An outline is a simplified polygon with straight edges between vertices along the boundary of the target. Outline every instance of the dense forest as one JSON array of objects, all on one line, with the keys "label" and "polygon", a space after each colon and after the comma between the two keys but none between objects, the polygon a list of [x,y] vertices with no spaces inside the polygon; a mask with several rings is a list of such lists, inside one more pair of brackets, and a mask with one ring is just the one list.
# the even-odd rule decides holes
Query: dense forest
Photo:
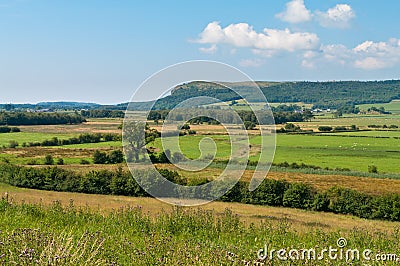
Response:
[{"label": "dense forest", "polygon": [[125,114],[123,111],[115,110],[95,109],[97,110],[83,110],[81,111],[81,115],[87,118],[123,118]]},{"label": "dense forest", "polygon": [[58,113],[42,113],[20,112],[0,112],[0,125],[45,125],[68,124],[78,124],[86,121],[82,116],[78,114]]}]

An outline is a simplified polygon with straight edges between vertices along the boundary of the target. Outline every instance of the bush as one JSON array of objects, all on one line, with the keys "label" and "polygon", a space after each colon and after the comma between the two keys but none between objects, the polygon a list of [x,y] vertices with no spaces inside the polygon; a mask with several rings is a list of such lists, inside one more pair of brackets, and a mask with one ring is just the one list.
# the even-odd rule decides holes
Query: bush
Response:
[{"label": "bush", "polygon": [[85,165],[87,165],[91,163],[89,161],[85,159],[81,159],[80,162],[80,164]]},{"label": "bush", "polygon": [[[334,128],[334,131],[347,131],[348,129],[346,127],[342,126],[338,126]],[[329,129],[328,131],[330,131]]]},{"label": "bush", "polygon": [[322,211],[326,212],[329,211],[329,203],[330,203],[328,195],[324,192],[325,193],[317,193],[314,198],[313,204],[312,205],[312,209],[316,211]]},{"label": "bush", "polygon": [[378,173],[378,170],[376,166],[374,165],[369,165],[368,168],[368,172],[371,173]]},{"label": "bush", "polygon": [[112,164],[116,164],[121,163],[124,161],[124,156],[122,151],[120,150],[114,150],[110,152],[108,156],[108,163]]},{"label": "bush", "polygon": [[318,130],[322,132],[329,132],[333,130],[334,129],[330,126],[322,126],[318,127]]},{"label": "bush", "polygon": [[178,127],[178,131],[180,129],[185,130],[189,130],[190,129],[190,125],[186,123],[180,127],[179,125]]},{"label": "bush", "polygon": [[285,132],[297,132],[301,131],[301,128],[300,127],[295,125],[291,123],[287,123],[284,128],[283,131],[283,132],[287,131]]},{"label": "bush", "polygon": [[45,157],[44,164],[47,165],[52,165],[54,164],[54,160],[52,156],[53,155],[46,155]]},{"label": "bush", "polygon": [[96,164],[113,164],[122,163],[124,160],[124,156],[121,150],[114,150],[107,154],[106,152],[103,152],[96,150],[94,154],[93,155],[93,163]]},{"label": "bush", "polygon": [[302,183],[294,183],[290,185],[290,186],[285,192],[283,196],[283,206],[288,207],[304,209],[310,208],[312,205],[314,193],[314,189],[310,186],[306,184]]},{"label": "bush", "polygon": [[93,155],[93,163],[96,164],[106,164],[108,160],[108,157],[106,153],[105,152],[101,152],[97,150],[96,150]]},{"label": "bush", "polygon": [[345,188],[337,187],[331,187],[327,192],[329,199],[329,210],[335,213],[344,214],[350,214],[358,216],[358,217],[367,218],[371,216],[372,209],[370,200],[370,196],[368,196],[360,192],[353,190]]},{"label": "bush", "polygon": [[244,125],[246,130],[251,130],[255,129],[256,125],[254,122],[248,121],[244,121]]},{"label": "bush", "polygon": [[19,146],[18,142],[14,140],[10,140],[12,141],[9,141],[9,143],[8,147],[11,148],[15,148]]},{"label": "bush", "polygon": [[11,129],[9,127],[5,126],[0,126],[0,133],[7,133],[11,132]]},{"label": "bush", "polygon": [[158,172],[165,178],[171,182],[175,183],[176,184],[183,185],[187,185],[187,181],[186,179],[181,177],[178,172],[174,171],[172,171],[165,169],[158,169]]},{"label": "bush", "polygon": [[269,179],[265,179],[260,185],[257,189],[250,194],[250,203],[254,204],[258,204],[276,206],[283,206],[283,200],[285,192],[288,188],[290,184],[285,181],[273,180]]},{"label": "bush", "polygon": [[55,164],[60,165],[64,165],[64,160],[62,158],[58,158],[60,159],[57,159],[57,163]]}]

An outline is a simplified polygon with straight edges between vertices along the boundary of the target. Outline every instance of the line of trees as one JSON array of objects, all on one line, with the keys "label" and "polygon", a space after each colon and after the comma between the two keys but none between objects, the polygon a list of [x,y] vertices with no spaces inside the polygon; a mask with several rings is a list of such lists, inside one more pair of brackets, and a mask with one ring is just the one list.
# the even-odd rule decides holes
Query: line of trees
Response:
[{"label": "line of trees", "polygon": [[[349,214],[363,218],[396,221],[400,221],[400,194],[370,195],[350,189],[335,186],[325,191],[318,191],[310,185],[303,183],[292,183],[282,180],[265,179],[255,191],[248,191],[248,182],[240,181],[221,198],[222,201],[295,208],[343,214]],[[20,187],[48,190],[102,194],[111,194],[133,196],[150,196],[138,184],[130,172],[126,172],[119,168],[114,171],[105,170],[93,171],[84,174],[61,169],[56,167],[38,168],[21,167],[9,164],[0,164],[0,182]],[[163,169],[158,172],[168,180],[177,184],[193,186],[199,184],[182,177],[176,172]],[[132,173],[150,186],[163,181],[155,179],[154,172],[147,170],[136,170]],[[193,195],[208,195],[212,197],[213,193],[219,189],[219,185],[224,186],[223,180],[209,191],[201,187],[193,187]],[[203,184],[205,180],[198,180]],[[165,188],[166,184],[161,186]]]},{"label": "line of trees", "polygon": [[122,163],[124,160],[124,156],[122,151],[120,150],[115,150],[111,151],[108,153],[97,150],[96,150],[93,155],[93,163],[96,164],[115,164]]},{"label": "line of trees", "polygon": [[0,125],[45,125],[68,124],[79,124],[86,121],[82,116],[76,113],[71,114],[67,113],[59,113],[55,112],[51,113],[44,113],[22,112],[0,112]]},{"label": "line of trees", "polygon": [[81,110],[81,115],[87,118],[123,118],[125,114],[123,111],[115,110],[96,109],[94,110]]},{"label": "line of trees", "polygon": [[[274,122],[277,124],[281,124],[289,122],[301,122],[310,120],[313,116],[310,111],[299,112],[289,111],[284,111],[274,112],[272,117],[270,112],[264,110],[254,111],[241,110],[235,111],[211,109],[203,109],[197,108],[193,109],[189,108],[183,108],[181,109],[174,109],[169,118],[175,121],[187,121],[192,124],[204,123],[213,124],[219,124],[219,122],[230,124],[237,124],[241,123],[235,114],[237,114],[243,122],[252,122],[258,124],[273,124]],[[166,119],[170,112],[170,110],[151,110],[148,115],[148,119],[151,120],[157,121]],[[211,117],[219,118],[217,120]],[[260,122],[257,118],[261,120]]]},{"label": "line of trees", "polygon": [[21,131],[20,128],[16,127],[0,126],[0,133],[10,133],[19,132]]},{"label": "line of trees", "polygon": [[53,137],[52,139],[45,140],[41,142],[25,142],[21,145],[24,147],[47,146],[60,146],[77,144],[94,143],[113,141],[121,141],[123,137],[119,134],[109,133],[84,133],[76,137],[72,137],[67,139],[58,139],[57,137]]}]

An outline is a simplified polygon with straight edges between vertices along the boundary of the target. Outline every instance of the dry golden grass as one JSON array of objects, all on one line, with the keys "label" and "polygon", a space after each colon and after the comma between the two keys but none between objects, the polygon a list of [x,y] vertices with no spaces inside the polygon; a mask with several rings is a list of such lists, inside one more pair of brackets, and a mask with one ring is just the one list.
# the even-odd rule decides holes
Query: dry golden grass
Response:
[{"label": "dry golden grass", "polygon": [[[201,206],[200,208],[209,210],[213,210],[217,213],[221,213],[227,208],[231,209],[243,221],[247,224],[263,222],[278,223],[287,222],[293,225],[294,228],[300,232],[306,232],[317,228],[326,231],[351,230],[356,227],[365,229],[372,233],[377,231],[384,232],[390,232],[400,225],[399,223],[393,222],[368,220],[357,218],[352,216],[338,215],[330,213],[313,212],[295,209],[250,205],[235,203],[214,202]],[[88,208],[105,214],[113,210],[128,206],[141,206],[144,212],[154,216],[163,211],[168,212],[172,210],[172,206],[153,198],[139,198],[122,196],[104,195],[96,195],[48,191],[18,188],[0,184],[0,194],[8,193],[13,202],[38,203],[45,205],[49,205],[56,201],[60,201],[63,206],[69,206],[71,199],[76,207],[81,207]]]},{"label": "dry golden grass", "polygon": [[88,122],[83,123],[75,125],[53,125],[49,126],[45,125],[20,126],[18,127],[24,132],[31,132],[50,133],[48,134],[55,133],[74,133],[78,134],[85,133],[121,133],[121,130],[117,127],[122,123],[122,119],[98,119],[90,120],[89,118]]}]

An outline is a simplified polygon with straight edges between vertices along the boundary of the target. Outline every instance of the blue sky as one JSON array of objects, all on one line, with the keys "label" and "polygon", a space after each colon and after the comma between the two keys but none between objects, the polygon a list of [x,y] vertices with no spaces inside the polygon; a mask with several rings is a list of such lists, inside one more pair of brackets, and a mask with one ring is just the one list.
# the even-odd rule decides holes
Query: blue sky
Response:
[{"label": "blue sky", "polygon": [[0,0],[0,102],[11,102],[15,103],[64,100],[106,103],[116,103],[128,101],[137,87],[151,74],[169,65],[188,60],[208,59],[227,63],[239,68],[256,80],[280,81],[293,80],[366,80],[399,79],[400,63],[399,1],[332,0],[254,1],[156,1],[56,0]]}]

